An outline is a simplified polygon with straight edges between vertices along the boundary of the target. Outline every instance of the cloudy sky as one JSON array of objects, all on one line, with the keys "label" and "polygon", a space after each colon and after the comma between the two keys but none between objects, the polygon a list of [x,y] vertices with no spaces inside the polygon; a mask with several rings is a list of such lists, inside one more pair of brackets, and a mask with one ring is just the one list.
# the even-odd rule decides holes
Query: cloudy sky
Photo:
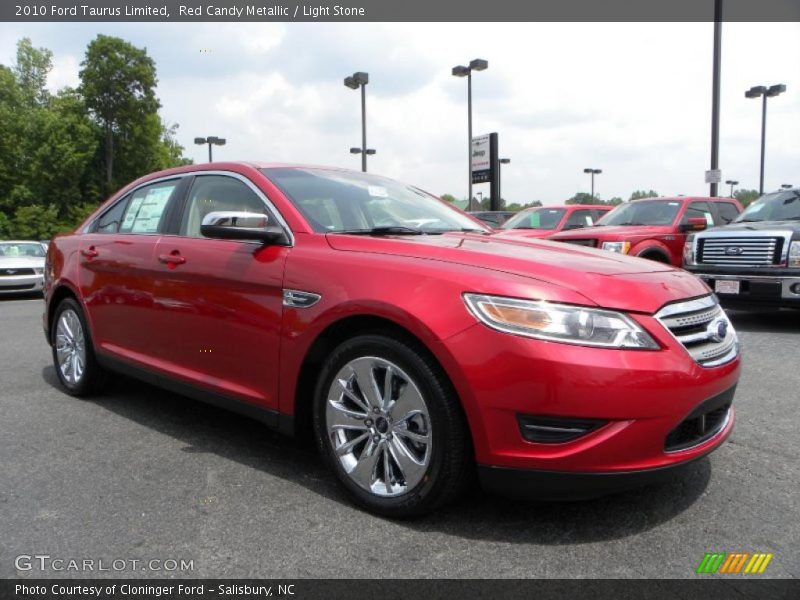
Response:
[{"label": "cloudy sky", "polygon": [[[407,181],[435,193],[466,196],[466,80],[451,77],[451,67],[477,57],[489,60],[489,70],[473,75],[474,133],[499,132],[501,154],[512,159],[503,172],[503,195],[508,201],[558,203],[590,186],[584,167],[603,168],[595,187],[600,197],[628,197],[633,189],[654,189],[663,194],[705,194],[704,171],[709,167],[712,46],[712,23],[348,24],[309,23],[0,24],[0,64],[13,64],[16,40],[24,36],[54,52],[55,65],[49,87],[77,86],[79,66],[87,44],[97,33],[119,36],[147,50],[157,63],[163,118],[180,125],[177,136],[195,162],[206,160],[206,149],[191,144],[194,136],[226,136],[229,145],[216,149],[216,159],[254,159],[360,167],[359,157],[348,154],[349,147],[361,145],[359,94],[343,86],[343,77],[359,69],[370,73],[367,104],[369,145],[379,151],[370,161],[370,171]],[[720,165],[725,179],[739,179],[741,187],[758,188],[760,101],[746,99],[743,91],[753,85],[786,83],[787,93],[768,102],[766,189],[800,180],[800,24],[726,23],[723,27],[722,105]],[[474,188],[488,195],[488,185]]]}]

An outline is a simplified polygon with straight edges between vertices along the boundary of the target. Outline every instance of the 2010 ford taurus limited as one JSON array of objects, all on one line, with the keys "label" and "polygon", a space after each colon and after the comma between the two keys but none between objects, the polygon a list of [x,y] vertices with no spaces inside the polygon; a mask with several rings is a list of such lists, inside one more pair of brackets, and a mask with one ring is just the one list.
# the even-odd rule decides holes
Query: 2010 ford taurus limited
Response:
[{"label": "2010 ford taurus limited", "polygon": [[134,376],[197,398],[235,408],[287,433],[312,432],[325,459],[353,501],[376,513],[398,517],[426,513],[459,495],[476,473],[485,489],[544,498],[588,497],[648,482],[717,448],[731,432],[734,421],[733,397],[740,370],[737,334],[705,284],[690,274],[663,264],[578,246],[497,236],[476,220],[419,189],[378,176],[330,168],[259,164],[218,163],[154,173],[123,188],[73,233],[55,238],[47,252],[44,327],[59,379],[68,393],[79,396],[95,392],[115,372]]}]

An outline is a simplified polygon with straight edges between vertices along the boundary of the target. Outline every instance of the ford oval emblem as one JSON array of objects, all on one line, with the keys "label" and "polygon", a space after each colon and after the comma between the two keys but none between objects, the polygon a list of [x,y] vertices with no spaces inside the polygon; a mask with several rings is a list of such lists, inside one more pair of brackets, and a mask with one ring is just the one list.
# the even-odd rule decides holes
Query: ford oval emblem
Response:
[{"label": "ford oval emblem", "polygon": [[707,330],[709,336],[712,341],[719,343],[723,341],[726,337],[728,332],[728,322],[723,319],[718,319],[710,324]]},{"label": "ford oval emblem", "polygon": [[737,256],[742,254],[744,250],[742,247],[734,246],[729,246],[725,248],[725,254],[731,256]]}]

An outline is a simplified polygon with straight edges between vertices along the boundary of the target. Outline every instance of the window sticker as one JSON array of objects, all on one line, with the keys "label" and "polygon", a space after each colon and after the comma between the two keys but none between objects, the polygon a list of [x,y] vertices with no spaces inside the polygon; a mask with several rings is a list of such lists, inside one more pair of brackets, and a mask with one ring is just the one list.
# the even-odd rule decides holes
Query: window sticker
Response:
[{"label": "window sticker", "polygon": [[371,197],[384,198],[388,198],[388,193],[385,187],[372,185],[368,185],[368,193]]}]

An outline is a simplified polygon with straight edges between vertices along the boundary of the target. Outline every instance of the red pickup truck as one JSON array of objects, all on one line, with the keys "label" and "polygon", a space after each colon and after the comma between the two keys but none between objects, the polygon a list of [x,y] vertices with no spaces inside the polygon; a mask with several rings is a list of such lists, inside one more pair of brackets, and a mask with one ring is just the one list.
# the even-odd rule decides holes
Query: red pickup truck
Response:
[{"label": "red pickup truck", "polygon": [[715,226],[728,224],[742,211],[742,207],[736,199],[726,198],[692,197],[663,197],[644,199],[622,204],[602,217],[594,227],[566,231],[548,236],[550,240],[597,248],[613,252],[650,259],[680,267],[682,263],[682,255],[687,233],[699,231]]}]

